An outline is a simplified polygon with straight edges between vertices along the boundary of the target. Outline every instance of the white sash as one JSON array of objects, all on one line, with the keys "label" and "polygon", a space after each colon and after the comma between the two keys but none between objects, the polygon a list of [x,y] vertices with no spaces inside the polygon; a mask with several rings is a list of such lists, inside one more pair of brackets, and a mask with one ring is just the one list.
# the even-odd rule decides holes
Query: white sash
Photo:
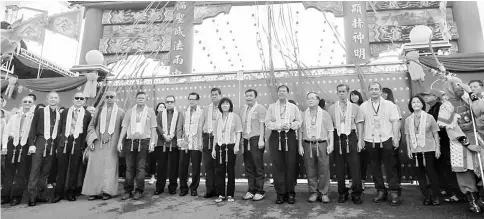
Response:
[{"label": "white sash", "polygon": [[[14,122],[13,136],[14,140],[13,141],[13,145],[16,146],[20,143],[21,145],[25,145],[27,142],[31,126],[31,123],[33,118],[34,112],[31,107],[30,112],[24,113],[22,109],[19,113],[15,115],[15,119],[11,118],[12,122]],[[20,129],[21,125],[21,119],[24,115],[26,116],[23,122],[22,128],[22,132]],[[20,133],[22,133],[22,136],[20,136]]]},{"label": "white sash", "polygon": [[[114,133],[116,120],[117,118],[118,108],[117,104],[114,103],[111,116],[110,117],[109,125],[108,130],[108,134],[111,135]],[[105,105],[102,110],[100,117],[100,133],[103,134],[105,133],[106,129],[106,121],[108,108],[107,105]]]},{"label": "white sash", "polygon": [[191,138],[197,134],[198,129],[199,119],[201,112],[200,106],[197,106],[193,119],[194,120],[193,124],[190,124],[191,116],[191,107],[188,107],[185,113],[184,131],[189,138],[189,142],[191,142]]},{"label": "white sash", "polygon": [[[132,108],[130,126],[132,136],[133,135],[137,132],[137,126],[136,122],[137,112],[137,104]],[[141,120],[140,118],[141,128],[141,133],[138,134],[140,135],[144,133],[144,132],[147,116],[148,111],[148,107],[145,105],[141,114]]]},{"label": "white sash", "polygon": [[[74,139],[76,139],[80,136],[78,135],[83,132],[83,120],[85,113],[85,109],[82,107],[80,107],[79,110],[77,120],[76,120],[74,133],[73,135]],[[75,107],[73,106],[71,107],[70,107],[68,111],[66,125],[65,136],[67,137],[69,136],[71,132],[71,128],[73,112],[75,109]]]},{"label": "white sash", "polygon": [[178,117],[178,112],[175,107],[173,110],[174,110],[173,116],[171,120],[170,128],[169,132],[168,132],[167,127],[167,110],[162,111],[162,123],[163,133],[168,133],[169,133],[170,136],[174,136],[175,134],[175,130]]},{"label": "white sash", "polygon": [[[341,110],[340,101],[337,102],[335,108],[335,123],[338,135],[339,136],[342,134],[349,135],[351,132],[351,127],[352,121],[351,123],[352,117],[352,105],[349,100],[346,101],[346,105],[345,120],[341,122]],[[340,126],[344,125],[343,126],[343,127]]]},{"label": "white sash", "polygon": [[312,139],[312,137],[315,137],[315,139],[320,139],[321,137],[321,132],[323,117],[323,110],[319,107],[317,107],[316,127],[316,134],[311,127],[311,121],[310,108],[307,108],[305,112],[305,116],[306,134],[308,138],[308,139]]},{"label": "white sash", "polygon": [[[249,134],[251,133],[251,124],[252,116],[258,105],[258,104],[256,101],[255,103],[252,107],[250,111],[249,109],[248,115],[247,112],[247,111],[249,107],[247,104],[244,109],[243,114],[242,121],[244,125],[245,123],[247,127],[246,129],[246,133]],[[246,118],[246,113],[247,115],[247,117],[249,118]]]},{"label": "white sash", "polygon": [[225,122],[223,118],[224,117],[219,117],[218,121],[217,130],[217,141],[220,146],[224,144],[229,144],[230,142],[231,130],[233,118],[233,113],[229,113],[229,114],[225,120]]},{"label": "white sash", "polygon": [[50,127],[50,106],[46,106],[43,110],[44,112],[44,139],[47,140],[51,139],[56,139],[57,135],[58,125],[60,119],[60,115],[56,108],[56,111],[55,109],[56,115],[56,119],[52,135],[51,136]]},{"label": "white sash", "polygon": [[289,119],[290,114],[291,106],[292,103],[288,103],[290,102],[286,101],[286,108],[284,121],[281,121],[280,106],[280,101],[278,100],[275,104],[274,108],[274,112],[276,121],[276,125],[277,123],[279,127],[284,123],[290,124]]},{"label": "white sash", "polygon": [[414,148],[421,147],[425,147],[426,130],[427,114],[426,112],[422,111],[421,114],[419,128],[418,126],[419,133],[415,133],[415,117],[416,117],[415,113],[410,114],[409,128],[410,138],[412,147]]},{"label": "white sash", "polygon": [[[212,121],[213,117],[212,119],[213,109],[213,103],[212,103],[208,106],[208,110],[207,131],[209,134],[213,132]],[[220,118],[221,114],[222,113],[218,110],[216,111],[217,117],[218,118]]]}]

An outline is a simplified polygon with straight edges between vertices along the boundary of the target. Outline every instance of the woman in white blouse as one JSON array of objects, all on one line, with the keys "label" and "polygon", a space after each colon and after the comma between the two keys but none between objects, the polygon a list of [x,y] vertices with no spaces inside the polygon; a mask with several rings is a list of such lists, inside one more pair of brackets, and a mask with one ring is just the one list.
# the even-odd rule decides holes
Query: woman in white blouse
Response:
[{"label": "woman in white blouse", "polygon": [[[216,193],[220,196],[214,201],[218,203],[221,202],[225,199],[230,202],[234,202],[235,182],[235,172],[236,154],[238,153],[241,136],[242,131],[243,131],[240,117],[233,112],[233,102],[228,98],[222,98],[219,103],[218,107],[223,116],[218,118],[213,132],[214,134],[214,140],[212,150],[212,156],[215,160],[215,187]],[[227,173],[228,179],[227,186],[225,183],[225,177]]]},{"label": "woman in white blouse", "polygon": [[[408,108],[412,113],[405,121],[405,130],[407,145],[408,156],[411,160],[415,158],[415,164],[417,168],[417,177],[421,191],[425,197],[423,204],[426,205],[440,205],[439,196],[440,192],[439,179],[436,169],[435,162],[440,156],[440,146],[438,134],[439,128],[434,118],[429,114],[425,112],[425,102],[420,96],[413,96],[410,101]],[[426,182],[428,177],[430,183]],[[430,192],[428,188],[431,188]]]}]

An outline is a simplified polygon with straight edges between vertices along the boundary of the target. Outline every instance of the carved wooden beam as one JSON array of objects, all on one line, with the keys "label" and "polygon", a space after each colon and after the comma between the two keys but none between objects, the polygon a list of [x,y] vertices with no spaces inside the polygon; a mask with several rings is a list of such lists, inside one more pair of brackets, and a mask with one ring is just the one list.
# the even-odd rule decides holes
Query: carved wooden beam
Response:
[{"label": "carved wooden beam", "polygon": [[333,13],[336,17],[343,17],[343,3],[340,1],[303,1],[302,3],[306,9],[310,8],[314,8],[322,12],[329,12]]},{"label": "carved wooden beam", "polygon": [[[139,55],[143,55],[146,59],[152,59],[155,61],[161,61],[165,66],[169,65],[169,53],[167,52],[161,52],[157,54],[147,53],[143,53]],[[104,55],[104,65],[108,65],[116,62],[125,58],[125,56],[115,55],[116,54],[111,54],[109,55]],[[134,54],[132,53],[127,55],[130,56]]]},{"label": "carved wooden beam", "polygon": [[210,18],[216,17],[218,15],[222,13],[228,14],[229,13],[231,9],[231,5],[229,4],[224,4],[226,5],[221,5],[201,6],[197,6],[195,7],[194,18],[194,24],[201,24],[205,19]]},{"label": "carved wooden beam", "polygon": [[[417,25],[408,25],[396,26],[392,25],[378,26],[374,24],[369,24],[369,35],[370,43],[379,42],[408,42],[411,40],[409,39],[410,31]],[[432,40],[442,40],[442,33],[438,24],[430,24],[426,25],[432,30]],[[457,30],[456,22],[448,22],[448,28],[452,36],[450,40],[457,40],[459,37]]]}]

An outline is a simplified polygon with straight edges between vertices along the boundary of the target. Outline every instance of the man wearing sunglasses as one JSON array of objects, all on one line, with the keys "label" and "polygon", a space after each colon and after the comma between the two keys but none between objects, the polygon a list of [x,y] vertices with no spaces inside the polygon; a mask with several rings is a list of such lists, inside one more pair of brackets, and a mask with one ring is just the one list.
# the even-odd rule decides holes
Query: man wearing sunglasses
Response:
[{"label": "man wearing sunglasses", "polygon": [[37,201],[42,202],[46,202],[45,199],[38,196],[46,187],[47,178],[49,176],[55,154],[54,153],[59,126],[60,114],[58,111],[59,95],[54,90],[47,95],[47,100],[48,106],[46,107],[37,109],[32,120],[28,141],[29,148],[28,155],[32,154],[32,162],[27,190],[29,194],[29,199],[28,206],[35,206]]},{"label": "man wearing sunglasses", "polygon": [[11,199],[11,205],[14,206],[20,204],[25,187],[27,183],[27,179],[26,177],[28,168],[27,163],[27,157],[28,147],[27,142],[34,113],[33,100],[31,96],[25,96],[22,100],[22,111],[18,112],[10,118],[3,134],[2,144],[7,146],[7,150],[5,162],[6,166],[5,171],[4,186],[2,189],[2,204],[7,204]]},{"label": "man wearing sunglasses", "polygon": [[113,91],[106,92],[104,106],[99,108],[89,126],[86,140],[90,153],[82,190],[82,194],[89,196],[88,200],[94,200],[100,198],[107,200],[118,194],[118,160],[117,145],[121,128],[122,121],[125,115],[125,111],[117,106],[116,101],[116,93]]},{"label": "man wearing sunglasses", "polygon": [[[142,196],[145,187],[144,182],[146,173],[145,169],[148,152],[153,152],[158,136],[156,132],[157,123],[154,110],[146,105],[147,96],[145,92],[138,92],[136,95],[136,105],[129,109],[127,111],[123,120],[121,134],[118,143],[118,151],[120,152],[124,151],[126,159],[126,178],[124,186],[125,193],[120,200],[125,200],[132,198],[135,200],[139,200]],[[126,135],[126,140],[124,146],[122,142]],[[136,190],[134,186],[134,179],[136,182]],[[132,194],[133,190],[135,190],[134,197]]]},{"label": "man wearing sunglasses", "polygon": [[84,109],[85,98],[83,92],[77,92],[73,98],[73,106],[63,111],[61,115],[61,119],[59,125],[59,140],[57,149],[58,167],[58,172],[55,189],[54,196],[52,203],[58,202],[66,196],[68,201],[76,201],[76,195],[77,181],[80,163],[82,159],[82,152],[85,146],[85,140],[89,123],[91,119],[91,114]]},{"label": "man wearing sunglasses", "polygon": [[[183,138],[177,140],[177,143],[180,150],[180,168],[179,172],[180,184],[180,196],[186,196],[188,193],[188,189],[190,188],[192,196],[197,196],[197,190],[200,180],[200,170],[202,155],[201,126],[202,127],[201,119],[202,113],[202,109],[199,105],[200,96],[196,93],[190,93],[188,97],[189,102],[189,106],[184,113],[182,124],[183,124]],[[191,168],[192,172],[192,179],[190,187],[188,187],[188,167],[191,160],[192,166]]]},{"label": "man wearing sunglasses", "polygon": [[166,109],[158,113],[157,120],[158,125],[157,129],[159,137],[157,147],[155,147],[155,152],[157,155],[157,178],[155,196],[163,193],[167,178],[168,166],[170,166],[170,171],[168,190],[171,195],[176,194],[178,174],[179,168],[178,169],[179,159],[179,151],[177,145],[177,139],[182,139],[183,129],[183,113],[179,113],[176,108],[175,101],[175,96],[170,95],[165,98]]}]

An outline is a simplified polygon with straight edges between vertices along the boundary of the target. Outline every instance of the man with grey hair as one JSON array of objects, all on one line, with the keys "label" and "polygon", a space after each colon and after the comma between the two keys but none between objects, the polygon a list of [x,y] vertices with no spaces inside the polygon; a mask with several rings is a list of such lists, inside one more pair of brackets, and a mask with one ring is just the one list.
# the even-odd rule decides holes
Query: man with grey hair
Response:
[{"label": "man with grey hair", "polygon": [[42,198],[38,196],[41,191],[45,190],[46,186],[46,182],[49,175],[55,154],[54,154],[58,132],[60,117],[60,113],[58,112],[59,96],[57,92],[53,91],[47,95],[47,100],[48,106],[36,110],[33,117],[29,134],[28,143],[29,146],[28,155],[32,154],[32,164],[27,188],[29,196],[28,206],[35,206],[37,201],[46,202],[45,198]]}]

